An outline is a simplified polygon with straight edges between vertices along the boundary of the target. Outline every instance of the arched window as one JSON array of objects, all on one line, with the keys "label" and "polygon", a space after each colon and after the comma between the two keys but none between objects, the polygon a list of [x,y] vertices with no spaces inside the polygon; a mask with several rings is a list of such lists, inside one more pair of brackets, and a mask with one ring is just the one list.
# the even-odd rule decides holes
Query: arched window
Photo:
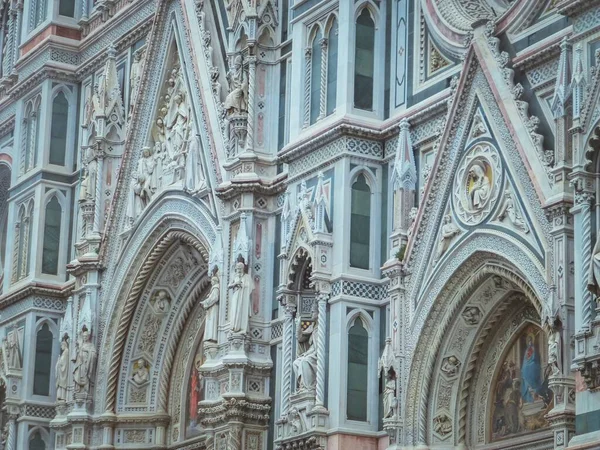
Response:
[{"label": "arched window", "polygon": [[363,323],[361,318],[357,317],[348,332],[348,359],[347,382],[347,420],[367,421],[367,397],[368,375],[368,332]]},{"label": "arched window", "polygon": [[8,166],[0,164],[0,293],[2,293],[6,263],[6,250],[8,226],[8,195],[11,179],[11,172]]},{"label": "arched window", "polygon": [[52,356],[52,352],[53,336],[47,323],[44,323],[42,327],[38,330],[36,338],[36,343],[34,369],[34,373],[33,394],[36,395],[48,396],[50,392],[50,380]]},{"label": "arched window", "polygon": [[356,23],[355,50],[354,85],[354,106],[359,109],[373,111],[374,65],[375,31],[375,23],[368,8],[364,7],[358,17]]},{"label": "arched window", "polygon": [[363,269],[369,269],[370,265],[369,261],[370,251],[370,224],[371,202],[371,191],[364,174],[360,173],[351,187],[351,212],[350,235],[350,266]]},{"label": "arched window", "polygon": [[57,165],[64,166],[65,162],[67,140],[68,118],[68,112],[69,104],[64,92],[60,91],[54,99],[52,106],[51,139],[50,144],[49,163]]},{"label": "arched window", "polygon": [[60,0],[59,7],[59,15],[65,16],[68,17],[74,17],[75,13],[75,0]]},{"label": "arched window", "polygon": [[22,205],[20,206],[15,227],[15,238],[13,254],[13,270],[12,283],[16,282],[27,276],[29,272],[29,245],[31,234],[31,224],[33,209],[33,202],[30,202],[30,206]]},{"label": "arched window", "polygon": [[21,157],[20,172],[23,174],[34,168],[36,163],[38,140],[38,128],[39,106],[39,98],[37,98],[28,102],[25,109],[25,115],[23,119],[21,150]]},{"label": "arched window", "polygon": [[328,33],[327,76],[327,80],[326,115],[330,115],[335,111],[337,98],[337,70],[338,48],[338,26],[337,21],[333,19]]},{"label": "arched window", "polygon": [[46,274],[57,275],[58,271],[60,240],[61,222],[62,210],[59,201],[55,195],[46,206],[45,214],[42,257],[42,273]]},{"label": "arched window", "polygon": [[30,21],[29,19],[30,27],[30,31],[34,30],[38,26],[43,23],[46,17],[48,0],[32,0],[31,4],[30,15]]},{"label": "arched window", "polygon": [[321,42],[323,37],[319,29],[315,34],[312,42],[311,53],[312,62],[311,63],[311,78],[310,83],[311,87],[310,92],[310,124],[314,124],[319,119],[320,111],[321,79],[322,51]]},{"label": "arched window", "polygon": [[29,450],[46,450],[46,445],[39,431],[36,431],[32,436],[29,442]]}]

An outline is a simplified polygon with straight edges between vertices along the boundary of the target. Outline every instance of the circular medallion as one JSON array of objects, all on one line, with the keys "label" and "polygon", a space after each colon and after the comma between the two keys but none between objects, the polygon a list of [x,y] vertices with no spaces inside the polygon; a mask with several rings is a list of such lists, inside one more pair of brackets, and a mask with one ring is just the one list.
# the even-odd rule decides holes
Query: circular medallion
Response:
[{"label": "circular medallion", "polygon": [[455,176],[454,203],[457,217],[466,225],[476,225],[482,222],[489,214],[496,203],[502,180],[502,174],[500,157],[498,151],[489,143],[479,143],[467,151]]}]

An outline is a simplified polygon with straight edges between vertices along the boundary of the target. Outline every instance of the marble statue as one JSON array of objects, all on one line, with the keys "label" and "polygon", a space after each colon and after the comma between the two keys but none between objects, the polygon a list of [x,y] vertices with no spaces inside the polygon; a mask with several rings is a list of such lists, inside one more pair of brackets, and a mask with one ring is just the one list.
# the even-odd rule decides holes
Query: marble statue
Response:
[{"label": "marble statue", "polygon": [[22,369],[22,359],[20,346],[16,331],[8,333],[6,340],[7,364],[10,369]]},{"label": "marble statue", "polygon": [[230,91],[225,100],[224,108],[228,115],[234,114],[238,114],[247,112],[248,90],[248,82],[247,75],[244,69],[242,57],[241,55],[236,55],[233,66],[228,75],[230,86]]},{"label": "marble statue", "polygon": [[462,315],[464,319],[467,324],[472,325],[476,325],[481,319],[481,313],[478,307],[467,307],[464,311]]},{"label": "marble statue", "polygon": [[143,147],[142,154],[140,159],[138,162],[138,175],[142,175],[144,179],[144,184],[143,189],[148,193],[149,197],[155,192],[156,188],[152,182],[155,178],[154,176],[155,160],[153,159],[151,149],[148,147]]},{"label": "marble statue", "polygon": [[457,375],[460,364],[459,360],[454,356],[450,356],[444,360],[441,367],[441,371],[450,377]]},{"label": "marble statue", "polygon": [[149,369],[146,363],[143,359],[139,359],[135,364],[135,368],[134,373],[132,379],[136,384],[140,385],[146,383],[149,379],[150,374],[149,373]]},{"label": "marble statue", "polygon": [[396,380],[391,372],[389,373],[386,378],[385,384],[383,392],[383,418],[389,418],[394,416],[394,412],[396,400]]},{"label": "marble statue", "polygon": [[87,188],[87,194],[86,198],[94,198],[95,192],[95,188],[97,183],[98,171],[98,166],[96,157],[95,152],[93,147],[88,147],[85,151],[85,160],[84,164],[87,170],[88,181]]},{"label": "marble statue", "polygon": [[469,192],[470,196],[471,206],[474,210],[479,210],[483,208],[489,196],[491,189],[491,184],[489,178],[485,172],[485,169],[483,165],[479,163],[474,163],[469,170],[469,179],[472,180],[473,184]]},{"label": "marble statue", "polygon": [[306,329],[302,329],[300,318],[297,323],[298,356],[293,363],[294,372],[296,376],[296,382],[298,390],[313,389],[316,384],[317,356],[315,344],[314,340],[316,336],[316,332],[318,324],[315,319]]},{"label": "marble statue", "polygon": [[512,193],[510,190],[506,190],[505,195],[504,202],[499,213],[498,218],[502,222],[507,216],[515,227],[521,229],[523,232],[528,233],[529,229],[527,224],[523,218],[518,206],[516,203]]},{"label": "marble statue", "polygon": [[89,187],[89,172],[86,168],[85,170],[84,168],[80,184],[79,197],[79,201],[86,201],[88,197]]},{"label": "marble statue", "polygon": [[67,396],[69,367],[70,363],[69,358],[69,348],[68,339],[66,336],[61,340],[60,347],[60,354],[55,367],[56,391],[56,397],[57,401],[67,401]]},{"label": "marble statue", "polygon": [[185,163],[185,171],[184,188],[188,191],[194,193],[206,188],[206,182],[204,177],[202,164],[201,161],[199,137],[195,137],[190,140]]},{"label": "marble statue", "polygon": [[190,127],[189,120],[189,108],[184,99],[183,94],[179,92],[174,95],[173,100],[170,104],[166,118],[166,139],[167,147],[171,160],[171,165],[173,169],[173,182],[181,181],[184,177],[185,165],[185,155],[187,151],[187,145],[189,138]]},{"label": "marble statue", "polygon": [[142,48],[137,50],[134,54],[130,72],[130,87],[129,112],[133,109],[141,76],[141,72],[145,54],[145,49]]},{"label": "marble statue", "polygon": [[150,184],[155,187],[156,190],[160,189],[164,185],[163,178],[164,169],[165,169],[168,163],[167,157],[166,146],[164,142],[156,141],[154,145],[154,149],[153,154],[154,164],[153,179]]},{"label": "marble statue", "polygon": [[167,291],[161,289],[153,295],[153,302],[155,307],[157,311],[161,313],[165,313],[169,310],[170,306],[170,297]]},{"label": "marble statue", "polygon": [[76,393],[87,394],[90,390],[93,377],[93,373],[96,357],[96,350],[94,345],[91,341],[91,337],[89,331],[84,327],[81,332],[76,352],[76,357],[73,361],[74,363],[73,378]]},{"label": "marble statue", "polygon": [[238,262],[235,267],[234,277],[233,282],[228,286],[232,292],[230,298],[230,313],[231,331],[238,333],[246,333],[248,330],[248,325],[250,313],[251,295],[254,288],[253,282],[249,274],[245,272],[245,264],[242,262]]},{"label": "marble statue", "polygon": [[218,305],[220,297],[220,281],[218,276],[215,272],[211,279],[211,289],[207,298],[201,303],[206,311],[204,339],[206,341],[218,342],[218,317],[219,313],[218,309]]},{"label": "marble statue", "polygon": [[559,376],[561,372],[562,364],[561,354],[560,337],[560,332],[557,330],[551,330],[548,341],[548,364],[551,368],[553,376]]},{"label": "marble statue", "polygon": [[459,233],[459,229],[452,222],[452,217],[448,213],[444,218],[444,223],[441,229],[441,234],[437,249],[437,257],[438,259],[445,253],[448,248],[453,237]]}]

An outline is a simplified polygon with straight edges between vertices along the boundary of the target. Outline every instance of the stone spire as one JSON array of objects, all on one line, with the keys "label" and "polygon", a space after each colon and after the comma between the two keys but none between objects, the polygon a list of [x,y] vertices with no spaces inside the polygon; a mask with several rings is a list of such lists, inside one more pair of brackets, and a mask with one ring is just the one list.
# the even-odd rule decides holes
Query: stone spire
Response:
[{"label": "stone spire", "polygon": [[560,45],[561,51],[554,93],[551,105],[552,111],[555,118],[559,118],[565,114],[565,106],[570,97],[572,92],[572,88],[570,83],[571,75],[570,59],[571,47],[566,37],[564,37]]},{"label": "stone spire", "polygon": [[408,119],[404,118],[400,124],[400,129],[392,178],[393,185],[395,190],[405,189],[405,191],[416,190],[417,177],[416,168],[410,136]]}]

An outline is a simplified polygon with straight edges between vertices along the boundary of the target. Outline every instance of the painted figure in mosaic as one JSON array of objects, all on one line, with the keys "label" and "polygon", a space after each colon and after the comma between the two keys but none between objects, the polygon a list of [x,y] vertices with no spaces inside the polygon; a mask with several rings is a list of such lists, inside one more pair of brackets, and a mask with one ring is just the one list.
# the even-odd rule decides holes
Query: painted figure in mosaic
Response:
[{"label": "painted figure in mosaic", "polygon": [[524,401],[529,403],[534,401],[536,398],[538,389],[540,388],[542,383],[541,376],[541,369],[539,353],[535,345],[535,338],[533,334],[528,334],[526,338],[526,343],[527,345],[523,359],[521,370],[522,382],[521,393]]},{"label": "painted figure in mosaic", "polygon": [[250,306],[251,294],[254,288],[252,279],[248,273],[245,273],[245,264],[242,262],[238,262],[235,267],[234,280],[228,287],[232,292],[230,297],[231,305],[230,315],[231,329],[233,332],[244,333],[248,332],[248,325],[250,313]]},{"label": "painted figure in mosaic", "polygon": [[91,337],[89,331],[84,327],[81,332],[80,338],[74,362],[73,380],[75,384],[75,392],[87,394],[90,389],[93,375],[93,371],[96,358],[96,350],[94,345],[91,341]]},{"label": "painted figure in mosaic", "polygon": [[299,390],[310,389],[314,388],[316,383],[317,357],[315,343],[314,341],[318,324],[313,315],[313,322],[304,329],[303,328],[300,321],[297,325],[298,353],[299,355],[293,363],[294,372],[296,376],[296,382]]},{"label": "painted figure in mosaic", "polygon": [[63,401],[67,400],[68,378],[70,361],[69,360],[69,350],[68,339],[66,336],[61,340],[60,349],[60,355],[57,361],[55,369],[56,387],[56,397],[57,401]]},{"label": "painted figure in mosaic", "polygon": [[228,75],[230,82],[230,91],[225,100],[224,108],[228,114],[239,114],[247,111],[248,83],[247,76],[244,70],[242,56],[238,54],[235,58],[233,66]]},{"label": "painted figure in mosaic", "polygon": [[470,197],[472,208],[477,210],[483,208],[489,196],[491,188],[491,184],[483,165],[479,163],[475,163],[469,170],[469,179],[472,180],[473,184],[470,190]]},{"label": "painted figure in mosaic", "polygon": [[210,292],[207,298],[201,304],[206,310],[205,326],[204,341],[210,341],[217,342],[218,338],[218,306],[220,295],[220,281],[218,276],[215,272],[211,279],[211,284],[212,284]]}]

